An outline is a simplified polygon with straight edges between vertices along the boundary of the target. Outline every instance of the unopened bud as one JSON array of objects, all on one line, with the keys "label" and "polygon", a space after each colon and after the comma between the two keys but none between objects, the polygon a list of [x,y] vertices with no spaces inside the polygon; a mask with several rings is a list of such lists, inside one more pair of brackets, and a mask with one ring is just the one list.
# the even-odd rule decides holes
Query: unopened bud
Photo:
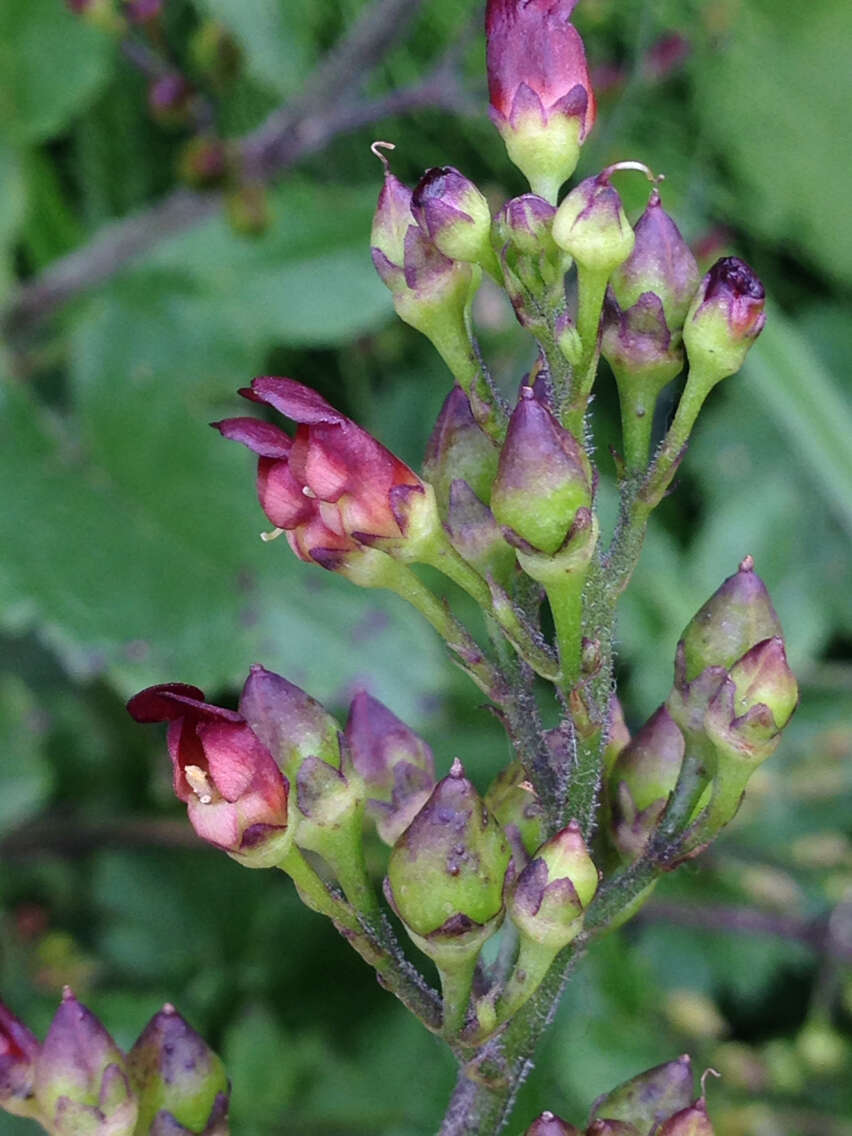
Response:
[{"label": "unopened bud", "polygon": [[512,845],[515,860],[519,873],[526,864],[528,859],[542,844],[545,838],[546,822],[544,811],[521,763],[516,760],[499,772],[485,795],[486,806],[495,817]]},{"label": "unopened bud", "polygon": [[578,825],[572,822],[538,849],[513,886],[507,901],[508,914],[523,935],[537,943],[559,950],[573,940],[582,928],[582,914],[594,896],[598,885],[598,872],[589,854]]},{"label": "unopened bud", "polygon": [[581,1136],[578,1129],[550,1111],[544,1111],[533,1122],[525,1132],[523,1136]]},{"label": "unopened bud", "polygon": [[678,648],[678,681],[690,682],[708,667],[728,668],[759,642],[781,635],[781,626],[764,583],[755,572],[753,559],[747,555],[735,574],[728,578],[698,612],[683,631]]},{"label": "unopened bud", "polygon": [[293,683],[255,663],[251,668],[240,698],[240,712],[283,771],[293,781],[306,757],[312,756],[337,769],[341,764],[338,723],[319,702]]},{"label": "unopened bud", "polygon": [[593,1120],[586,1129],[586,1136],[644,1136],[638,1127],[626,1121],[606,1117]]},{"label": "unopened bud", "polygon": [[228,193],[225,200],[225,211],[228,222],[233,230],[241,236],[258,237],[268,230],[272,217],[267,189],[262,182],[245,182]]},{"label": "unopened bud", "polygon": [[363,779],[368,796],[367,811],[374,821],[381,839],[392,846],[430,796],[435,784],[433,755],[429,746],[385,706],[362,690],[352,701],[344,735],[349,755],[356,773]]},{"label": "unopened bud", "polygon": [[557,210],[552,229],[553,238],[558,246],[569,253],[581,267],[607,276],[629,256],[634,246],[634,234],[625,214],[620,196],[610,183],[608,170],[583,181],[568,194]]},{"label": "unopened bud", "polygon": [[503,910],[502,888],[511,853],[505,838],[456,758],[449,775],[439,781],[429,799],[394,846],[389,859],[386,887],[389,899],[405,925],[427,944],[481,942],[483,930],[497,926]]},{"label": "unopened bud", "polygon": [[443,404],[428,444],[422,474],[433,485],[441,516],[446,519],[451,485],[454,480],[463,479],[482,502],[488,503],[497,469],[499,451],[493,442],[476,422],[467,395],[458,385],[454,385]]},{"label": "unopened bud", "polygon": [[702,1098],[674,1114],[657,1129],[657,1136],[713,1136],[713,1128],[707,1114],[706,1103]]},{"label": "unopened bud", "polygon": [[457,479],[451,485],[446,526],[451,543],[458,553],[484,577],[490,577],[503,586],[507,585],[512,575],[515,563],[515,552],[507,542],[491,511],[476,495],[465,480]]},{"label": "unopened bud", "polygon": [[646,402],[642,404],[643,413],[653,414],[656,398],[662,389],[683,370],[684,356],[679,337],[672,334],[667,325],[661,299],[651,292],[643,293],[631,308],[621,310],[609,292],[605,301],[600,351],[611,367],[620,389],[628,383],[637,388],[641,385],[648,392]]},{"label": "unopened bud", "polygon": [[170,71],[153,80],[148,89],[148,104],[151,115],[159,125],[170,128],[179,128],[187,125],[190,119],[192,102],[195,97],[195,91],[184,75],[176,71]]},{"label": "unopened bud", "polygon": [[693,1078],[690,1059],[686,1054],[676,1060],[659,1065],[636,1076],[598,1099],[592,1109],[592,1120],[607,1118],[624,1121],[633,1125],[642,1133],[648,1133],[677,1112],[691,1105],[693,1098]]},{"label": "unopened bud", "polygon": [[41,1047],[32,1032],[0,1003],[0,1108],[13,1113],[25,1115],[29,1112],[33,1089],[35,1065]]},{"label": "unopened bud", "polygon": [[181,180],[194,187],[209,188],[220,184],[225,177],[228,170],[228,159],[226,146],[222,140],[213,136],[197,135],[188,141],[183,148],[178,159],[178,172]]},{"label": "unopened bud", "polygon": [[701,282],[685,319],[683,337],[690,367],[717,381],[740,370],[749,349],[765,325],[765,293],[763,285],[749,265],[737,257],[726,257],[716,262]]},{"label": "unopened bud", "polygon": [[579,510],[590,506],[592,485],[591,472],[587,456],[577,441],[534,396],[532,389],[525,386],[510,420],[506,438],[500,456],[497,476],[492,490],[491,507],[496,519],[509,533],[537,551],[552,555],[562,546]]},{"label": "unopened bud", "polygon": [[622,705],[618,697],[613,694],[610,704],[610,722],[605,750],[603,754],[604,776],[608,778],[619,755],[632,738],[626,723]]},{"label": "unopened bud", "polygon": [[700,275],[696,260],[674,221],[662,206],[659,191],[655,188],[652,192],[647,206],[634,228],[635,244],[629,257],[614,270],[609,282],[611,291],[620,309],[626,311],[636,304],[644,293],[651,293],[660,300],[668,330],[675,333],[681,329],[699,283]]},{"label": "unopened bud", "polygon": [[677,782],[685,750],[684,737],[665,706],[660,706],[617,757],[610,778],[610,796],[612,811],[614,840],[623,857],[631,861],[642,853],[666,806],[667,801]]},{"label": "unopened bud", "polygon": [[487,201],[476,185],[452,166],[429,169],[419,181],[412,194],[411,211],[419,226],[446,257],[460,261],[492,264],[494,255],[490,244],[491,214]]},{"label": "unopened bud", "polygon": [[66,988],[63,998],[50,1026],[36,1064],[34,1083],[35,1098],[42,1113],[49,1121],[56,1136],[76,1136],[81,1132],[100,1132],[122,1134],[133,1132],[139,1106],[131,1087],[124,1056],[97,1018]]},{"label": "unopened bud", "polygon": [[509,158],[527,177],[534,191],[554,202],[563,183],[576,167],[581,145],[595,120],[595,103],[581,37],[569,20],[577,0],[489,0],[486,11],[487,66],[492,119],[503,137]]},{"label": "unopened bud", "polygon": [[229,1089],[227,1077],[221,1061],[172,1006],[167,1005],[150,1020],[128,1055],[127,1064],[139,1101],[138,1131],[147,1132],[156,1117],[164,1113],[191,1133],[203,1133],[222,1093],[227,1098]]}]

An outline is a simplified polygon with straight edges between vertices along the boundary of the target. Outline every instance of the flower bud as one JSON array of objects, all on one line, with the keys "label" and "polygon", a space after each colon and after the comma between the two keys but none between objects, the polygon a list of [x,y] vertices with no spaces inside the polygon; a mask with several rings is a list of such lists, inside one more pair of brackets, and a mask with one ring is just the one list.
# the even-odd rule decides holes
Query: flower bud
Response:
[{"label": "flower bud", "polygon": [[265,185],[259,181],[245,181],[226,194],[225,203],[225,212],[226,218],[233,231],[242,237],[261,237],[270,226],[271,214],[269,196]]},{"label": "flower bud", "polygon": [[386,884],[388,899],[409,930],[428,945],[481,940],[497,925],[503,913],[503,883],[511,852],[496,820],[489,813],[471,782],[465,776],[461,762],[456,759],[448,776],[439,781],[429,799],[394,846],[390,856]]},{"label": "flower bud", "polygon": [[737,572],[728,578],[692,619],[682,633],[678,648],[677,681],[689,683],[708,667],[721,667],[727,669],[758,642],[781,635],[781,626],[764,583],[755,572],[753,559],[748,555],[741,563]]},{"label": "flower bud", "polygon": [[604,776],[608,779],[619,755],[632,738],[625,720],[623,708],[618,697],[613,695],[610,702],[611,714],[606,746],[603,753]]},{"label": "flower bud", "polygon": [[201,1133],[206,1129],[212,1113],[217,1110],[220,1094],[227,1100],[229,1089],[228,1081],[222,1062],[173,1007],[168,1004],[150,1020],[128,1055],[127,1063],[131,1079],[139,1100],[138,1130],[147,1132],[155,1117],[172,1120],[190,1133]]},{"label": "flower bud", "polygon": [[492,490],[491,507],[497,521],[507,530],[508,539],[519,539],[536,550],[550,555],[560,549],[574,522],[578,510],[591,504],[592,480],[588,459],[583,449],[575,439],[534,396],[531,388],[523,386],[520,398],[510,420],[506,438],[500,456],[497,476]]},{"label": "flower bud", "polygon": [[507,543],[491,511],[476,495],[465,480],[457,479],[451,485],[446,527],[452,546],[483,577],[490,577],[502,586],[508,585],[514,571],[515,555],[513,548]]},{"label": "flower bud", "polygon": [[0,1108],[13,1113],[27,1115],[31,1109],[35,1063],[40,1051],[39,1043],[31,1031],[0,1003]]},{"label": "flower bud", "polygon": [[189,48],[191,57],[197,71],[218,91],[222,91],[232,84],[239,75],[242,65],[242,52],[238,43],[225,25],[215,20],[204,20],[191,39]]},{"label": "flower bud", "polygon": [[621,310],[625,312],[638,302],[643,293],[651,293],[659,299],[663,310],[665,325],[669,331],[676,332],[681,329],[699,283],[700,275],[696,260],[673,220],[663,208],[657,188],[652,191],[647,207],[634,227],[635,243],[630,256],[614,270],[609,282],[613,296]]},{"label": "flower bud", "polygon": [[289,783],[271,753],[241,714],[205,703],[200,689],[182,684],[163,684],[145,689],[127,703],[129,714],[140,723],[169,721],[168,745],[173,767],[175,793],[187,806],[190,821],[200,837],[220,848],[247,867],[267,867],[276,865],[288,851],[292,838],[288,825]]},{"label": "flower bud", "polygon": [[374,821],[381,840],[392,846],[424,805],[435,785],[434,760],[430,747],[378,700],[362,691],[352,701],[344,735],[348,753],[355,771],[363,780],[368,794],[367,811]]},{"label": "flower bud", "polygon": [[757,644],[733,665],[710,704],[705,720],[705,729],[717,750],[724,749],[726,754],[752,765],[757,765],[774,751],[782,731],[789,721],[798,703],[798,690],[796,680],[787,663],[783,640],[779,635]]},{"label": "flower bud", "polygon": [[503,137],[509,158],[524,173],[534,191],[554,202],[561,185],[575,169],[581,145],[595,121],[595,103],[581,37],[569,20],[577,0],[488,0],[486,15],[487,63],[491,117]]},{"label": "flower bud", "polygon": [[666,806],[667,801],[677,782],[684,755],[685,745],[683,735],[663,704],[651,717],[621,752],[615,761],[610,778],[610,794],[614,841],[621,855],[629,861],[636,859],[643,851]]},{"label": "flower bud", "polygon": [[578,825],[573,821],[539,848],[510,891],[507,901],[508,914],[523,936],[550,948],[560,949],[573,940],[582,928],[582,913],[594,897],[598,884],[598,872],[589,854]]},{"label": "flower bud", "polygon": [[690,1059],[686,1054],[676,1060],[662,1064],[640,1074],[600,1097],[593,1105],[591,1119],[605,1118],[623,1121],[633,1125],[642,1133],[649,1133],[675,1113],[690,1106],[693,1098],[693,1078]]},{"label": "flower bud", "polygon": [[564,277],[571,263],[570,257],[556,246],[551,231],[555,208],[543,199],[532,193],[508,201],[495,217],[493,233],[500,257],[506,290],[520,324],[534,333],[548,332],[549,313],[563,314],[565,299]]},{"label": "flower bud", "polygon": [[523,1136],[581,1136],[579,1130],[551,1112],[544,1110],[525,1132]]},{"label": "flower bud", "polygon": [[634,246],[634,235],[624,211],[620,196],[610,183],[608,170],[587,179],[571,190],[558,208],[553,222],[552,235],[557,245],[571,255],[582,268],[607,276],[629,256]]},{"label": "flower bud", "polygon": [[706,1103],[702,1098],[671,1116],[656,1131],[656,1136],[714,1136],[713,1128],[707,1114]]},{"label": "flower bud", "polygon": [[530,193],[508,200],[494,218],[493,229],[495,244],[501,248],[508,244],[519,254],[529,257],[537,257],[543,253],[555,259],[559,252],[552,237],[552,224],[556,211],[555,207],[542,197]]},{"label": "flower bud", "polygon": [[544,843],[546,832],[546,819],[544,811],[520,761],[515,760],[498,773],[485,795],[486,806],[499,823],[512,847],[515,864],[519,873],[526,865],[530,856]]},{"label": "flower bud", "polygon": [[683,332],[684,343],[691,368],[705,373],[715,381],[738,372],[749,349],[765,325],[765,291],[763,285],[748,264],[736,257],[726,257],[716,262],[702,280],[686,316]]},{"label": "flower bud", "polygon": [[178,160],[178,174],[182,181],[196,188],[210,188],[221,184],[226,175],[228,166],[228,158],[224,141],[214,136],[199,134],[189,140],[183,148]]},{"label": "flower bud", "polygon": [[610,365],[620,388],[624,384],[647,388],[648,394],[642,405],[643,414],[653,414],[656,399],[661,390],[683,370],[684,354],[678,336],[673,335],[667,325],[661,300],[651,292],[644,292],[633,306],[622,312],[608,290],[604,310],[601,341],[601,353]]},{"label": "flower bud", "polygon": [[586,1129],[586,1136],[644,1136],[636,1126],[628,1122],[609,1118],[600,1118],[592,1121]]},{"label": "flower bud", "polygon": [[[225,1094],[220,1093],[216,1098],[205,1127],[197,1136],[230,1136],[230,1127],[228,1121],[229,1100]],[[196,1136],[194,1131],[184,1126],[170,1113],[162,1111],[156,1115],[150,1129],[149,1136]]]},{"label": "flower bud", "polygon": [[444,402],[428,443],[423,468],[424,476],[434,488],[440,513],[446,519],[451,483],[457,479],[463,479],[482,502],[489,503],[492,484],[496,475],[499,451],[493,442],[476,422],[467,395],[458,385],[454,385]]},{"label": "flower bud", "polygon": [[66,987],[59,1007],[49,1028],[36,1063],[34,1083],[35,1098],[42,1113],[50,1122],[50,1131],[59,1136],[76,1136],[80,1133],[102,1133],[106,1136],[126,1136],[134,1130],[139,1105],[131,1088],[124,1056],[96,1017]]},{"label": "flower bud", "polygon": [[148,105],[151,116],[159,125],[169,128],[180,128],[186,126],[190,120],[195,91],[184,75],[176,71],[168,71],[152,81],[148,90]]},{"label": "flower bud", "polygon": [[487,201],[476,185],[452,166],[429,169],[421,178],[412,193],[411,212],[420,227],[443,254],[452,260],[477,263],[494,258],[490,243],[491,215]]},{"label": "flower bud", "polygon": [[240,712],[283,771],[293,780],[304,762],[311,755],[337,770],[341,762],[338,723],[317,700],[281,676],[255,663],[244,685],[240,700]]}]

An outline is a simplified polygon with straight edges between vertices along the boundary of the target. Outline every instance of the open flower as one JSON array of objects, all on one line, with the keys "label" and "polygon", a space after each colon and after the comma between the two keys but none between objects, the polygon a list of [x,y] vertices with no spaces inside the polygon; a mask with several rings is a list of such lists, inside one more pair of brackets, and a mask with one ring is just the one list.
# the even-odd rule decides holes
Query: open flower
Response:
[{"label": "open flower", "polygon": [[127,703],[130,715],[140,722],[169,722],[168,744],[173,766],[175,795],[188,806],[189,819],[199,836],[229,853],[248,867],[266,867],[279,863],[288,849],[292,834],[288,830],[288,782],[268,750],[239,713],[205,703],[202,690],[183,684],[163,684],[144,689]]},{"label": "open flower", "polygon": [[212,424],[224,437],[240,442],[259,455],[257,485],[261,507],[277,529],[285,531],[292,550],[302,559],[333,568],[342,553],[379,542],[404,539],[411,495],[423,495],[424,483],[406,464],[310,388],[288,378],[260,377],[240,393],[248,399],[269,405],[299,424],[293,438],[277,426],[251,418],[231,418]]}]

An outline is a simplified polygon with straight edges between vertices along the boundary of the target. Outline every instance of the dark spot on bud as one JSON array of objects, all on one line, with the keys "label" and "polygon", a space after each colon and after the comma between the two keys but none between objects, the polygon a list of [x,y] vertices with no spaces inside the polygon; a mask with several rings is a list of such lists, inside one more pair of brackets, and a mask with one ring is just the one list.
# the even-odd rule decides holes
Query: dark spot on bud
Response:
[{"label": "dark spot on bud", "polygon": [[738,297],[749,297],[756,300],[765,299],[765,290],[760,280],[748,264],[738,257],[727,257],[719,260],[712,266],[708,274],[704,300],[709,300],[718,294],[726,292]]}]

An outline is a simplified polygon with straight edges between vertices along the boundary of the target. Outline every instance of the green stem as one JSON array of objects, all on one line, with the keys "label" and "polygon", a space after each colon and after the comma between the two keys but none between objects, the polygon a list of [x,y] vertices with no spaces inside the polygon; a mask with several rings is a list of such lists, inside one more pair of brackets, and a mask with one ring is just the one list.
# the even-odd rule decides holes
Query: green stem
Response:
[{"label": "green stem", "polygon": [[516,963],[508,982],[496,1005],[496,1027],[507,1021],[522,1007],[527,1003],[540,985],[559,952],[559,948],[544,946],[522,935]]},{"label": "green stem", "polygon": [[657,395],[637,386],[628,381],[618,383],[622,426],[623,455],[628,474],[644,471],[648,467],[653,425],[654,409]]},{"label": "green stem", "polygon": [[363,803],[345,819],[339,829],[322,829],[320,845],[315,849],[331,868],[350,905],[369,922],[373,923],[377,920],[380,910],[376,892],[369,879],[364,856],[362,833]]},{"label": "green stem", "polygon": [[313,869],[298,848],[293,846],[278,867],[291,877],[302,900],[310,909],[331,919],[336,929],[376,972],[381,985],[392,993],[434,1033],[440,1030],[440,1010],[437,996],[403,956],[387,925],[377,920],[377,926],[370,926],[361,921],[350,905],[331,891]]},{"label": "green stem", "polygon": [[478,954],[477,950],[449,964],[436,961],[440,979],[442,995],[442,1035],[449,1043],[457,1038],[465,1026]]},{"label": "green stem", "polygon": [[458,585],[472,597],[479,607],[487,611],[492,609],[492,599],[490,589],[485,581],[461,556],[452,546],[444,534],[434,543],[433,547],[425,549],[420,558],[419,562],[431,565]]},{"label": "green stem", "polygon": [[588,401],[594,383],[599,355],[599,331],[601,314],[609,274],[585,268],[578,264],[578,300],[577,329],[582,346],[582,354],[574,373],[573,388],[564,424],[576,437],[582,438],[585,414]]},{"label": "green stem", "polygon": [[582,633],[583,591],[585,580],[585,572],[565,573],[559,580],[545,584],[545,589],[554,622],[556,640],[562,676],[561,684],[568,691],[575,685],[579,677]]},{"label": "green stem", "polygon": [[505,437],[508,416],[505,408],[500,402],[466,321],[460,320],[458,326],[448,326],[434,332],[431,337],[434,345],[452,373],[456,381],[467,394],[476,421],[493,440],[500,445]]}]

